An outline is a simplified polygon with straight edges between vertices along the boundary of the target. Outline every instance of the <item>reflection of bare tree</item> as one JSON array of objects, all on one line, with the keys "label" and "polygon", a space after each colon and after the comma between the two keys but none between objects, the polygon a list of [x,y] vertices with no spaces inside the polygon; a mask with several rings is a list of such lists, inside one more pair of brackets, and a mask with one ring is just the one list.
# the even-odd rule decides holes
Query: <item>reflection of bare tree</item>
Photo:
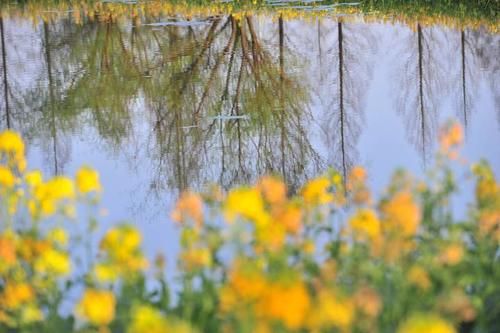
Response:
[{"label": "reflection of bare tree", "polygon": [[[329,161],[346,176],[348,171],[355,161],[357,153],[356,146],[361,130],[361,125],[363,118],[362,110],[367,87],[371,79],[372,69],[368,60],[374,48],[372,44],[373,37],[367,30],[355,25],[347,25],[339,20],[335,27],[326,27],[323,37],[329,40],[335,40],[335,44],[326,52],[331,60],[326,62],[326,68],[334,68],[338,71],[336,77],[331,77],[331,70],[325,74],[328,85],[326,92],[322,91],[322,98],[325,110],[325,118],[322,122],[325,140],[330,148]],[[318,33],[320,33],[321,24],[318,28]],[[319,71],[324,72],[324,66]]]},{"label": "reflection of bare tree", "polygon": [[476,30],[470,31],[470,45],[471,51],[474,55],[474,57],[477,61],[481,70],[485,75],[490,85],[494,97],[495,109],[497,110],[499,125],[500,123],[500,63],[498,60],[498,56],[500,53],[500,35],[489,33],[482,29]]},{"label": "reflection of bare tree", "polygon": [[[180,190],[208,179],[218,179],[222,186],[229,187],[236,183],[248,182],[258,175],[269,172],[281,173],[295,187],[306,178],[307,170],[320,160],[307,141],[303,121],[307,103],[307,96],[295,77],[286,72],[286,60],[285,25],[282,19],[278,20],[277,30],[279,42],[277,56],[263,46],[264,42],[259,38],[251,15],[238,21],[230,16],[212,21],[205,30],[192,29],[188,32],[179,32],[178,28],[168,28],[163,38],[159,36],[159,46],[168,62],[162,61],[165,65],[152,72],[151,84],[145,91],[149,107],[153,112],[155,135],[153,160],[159,163],[155,184],[168,184]],[[190,48],[176,47],[177,43],[197,45]],[[162,45],[169,45],[168,49]]]},{"label": "reflection of bare tree", "polygon": [[478,88],[478,82],[480,75],[474,49],[472,47],[470,40],[470,31],[463,29],[460,32],[460,43],[458,48],[456,49],[460,51],[458,75],[454,81],[460,84],[457,90],[457,95],[455,99],[457,114],[463,125],[466,131],[469,125],[472,111],[474,107],[474,103]]},{"label": "reflection of bare tree", "polygon": [[48,84],[48,96],[42,110],[42,119],[47,123],[51,139],[50,148],[46,149],[46,158],[52,160],[52,162],[47,164],[52,165],[54,175],[56,175],[63,172],[64,164],[69,160],[69,142],[65,139],[61,130],[63,126],[61,122],[58,122],[58,117],[60,112],[58,99],[61,94],[61,87],[60,77],[56,80],[53,70],[52,47],[50,33],[50,28],[48,22],[43,22],[43,43],[44,55],[46,66],[46,73]]},{"label": "reflection of bare tree", "polygon": [[425,165],[427,159],[431,152],[430,146],[433,144],[437,123],[437,110],[443,94],[447,89],[444,79],[446,72],[445,65],[434,53],[431,48],[433,42],[436,50],[441,43],[439,37],[433,29],[424,30],[420,24],[417,24],[416,32],[410,36],[400,44],[407,48],[403,52],[397,55],[404,59],[403,67],[404,83],[398,83],[398,87],[403,89],[397,101],[397,107],[405,119],[410,141],[415,144],[422,157]]},{"label": "reflection of bare tree", "polygon": [[5,114],[6,124],[7,128],[11,129],[11,119],[9,105],[9,94],[8,81],[7,58],[5,42],[5,36],[3,18],[4,17],[0,16],[0,34],[1,42],[2,58],[2,62],[3,86],[5,106]]}]

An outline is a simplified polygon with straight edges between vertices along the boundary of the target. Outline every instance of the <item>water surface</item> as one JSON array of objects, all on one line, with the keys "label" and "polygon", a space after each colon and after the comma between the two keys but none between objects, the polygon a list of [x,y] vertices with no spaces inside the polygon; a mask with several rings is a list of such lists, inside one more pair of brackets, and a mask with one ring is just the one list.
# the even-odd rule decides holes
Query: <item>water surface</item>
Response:
[{"label": "water surface", "polygon": [[[83,164],[90,164],[99,171],[105,191],[102,204],[109,213],[103,218],[106,226],[125,219],[134,221],[143,232],[148,253],[167,249],[171,260],[177,251],[177,234],[169,219],[169,211],[180,192],[188,188],[199,190],[214,182],[225,189],[251,182],[268,173],[281,174],[293,192],[309,179],[332,167],[345,174],[356,164],[368,169],[370,183],[375,192],[382,191],[395,168],[403,167],[420,176],[432,165],[440,125],[451,119],[459,121],[465,128],[464,156],[471,160],[486,158],[500,175],[500,37],[481,27],[457,29],[437,25],[367,22],[359,15],[350,18],[286,19],[261,15],[236,17],[228,15],[189,18],[177,17],[151,17],[139,23],[136,19],[102,21],[77,18],[71,11],[46,21],[13,16],[1,20],[2,48],[2,82],[0,127],[18,129],[27,139],[29,164],[50,174],[73,174]],[[461,193],[455,204],[459,215],[472,196],[470,189]]]}]

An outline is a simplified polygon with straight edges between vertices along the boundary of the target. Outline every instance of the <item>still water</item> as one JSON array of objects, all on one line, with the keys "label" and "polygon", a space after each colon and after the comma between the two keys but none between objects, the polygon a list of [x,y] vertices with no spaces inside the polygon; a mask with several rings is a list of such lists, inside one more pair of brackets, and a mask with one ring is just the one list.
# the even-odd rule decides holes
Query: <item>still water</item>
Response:
[{"label": "still water", "polygon": [[[169,222],[169,212],[180,191],[189,188],[200,190],[212,182],[227,188],[254,181],[263,174],[276,173],[284,178],[292,190],[332,166],[345,174],[355,164],[368,169],[370,186],[379,194],[395,168],[403,167],[421,176],[432,164],[440,124],[455,118],[465,127],[466,137],[463,155],[470,160],[487,159],[500,175],[500,36],[480,28],[459,30],[441,26],[408,25],[365,21],[361,16],[348,20],[330,18],[286,20],[263,15],[242,17],[239,21],[229,15],[188,20],[174,18],[147,21],[140,25],[132,19],[118,22],[75,21],[74,17],[61,13],[57,19],[46,22],[15,17],[2,18],[2,82],[0,127],[21,131],[27,140],[29,165],[50,175],[65,173],[72,176],[81,165],[88,164],[99,170],[104,188],[102,206],[106,207],[105,226],[124,220],[134,221],[143,232],[147,253],[168,249],[168,258],[173,260],[178,249],[176,228]],[[470,189],[457,198],[457,211],[464,211]]]}]

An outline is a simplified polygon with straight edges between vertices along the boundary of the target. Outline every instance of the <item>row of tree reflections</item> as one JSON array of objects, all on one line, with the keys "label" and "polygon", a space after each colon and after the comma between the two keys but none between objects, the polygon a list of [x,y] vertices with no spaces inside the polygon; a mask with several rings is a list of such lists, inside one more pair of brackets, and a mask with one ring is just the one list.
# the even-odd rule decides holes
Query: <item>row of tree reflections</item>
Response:
[{"label": "row of tree reflections", "polygon": [[[2,95],[1,126],[23,132],[29,139],[43,143],[47,163],[55,174],[62,172],[65,164],[70,158],[71,136],[83,128],[93,127],[103,142],[116,151],[135,151],[129,159],[138,166],[150,163],[153,170],[151,189],[196,187],[208,181],[218,181],[224,188],[252,180],[259,175],[271,172],[280,173],[293,189],[330,164],[345,174],[358,159],[357,145],[364,123],[364,103],[374,68],[373,55],[385,51],[377,48],[378,33],[366,25],[327,20],[314,23],[274,21],[248,16],[236,19],[232,16],[206,18],[202,21],[170,22],[168,26],[149,26],[121,25],[111,20],[89,20],[77,26],[69,16],[53,22],[41,22],[34,33],[39,42],[38,55],[34,57],[41,65],[30,78],[32,85],[18,81],[19,66],[8,66],[16,56],[15,38],[9,38],[5,26],[16,22],[0,20],[2,55]],[[394,102],[406,127],[409,139],[421,155],[424,162],[428,158],[435,135],[439,104],[447,94],[454,97],[457,115],[466,127],[473,121],[471,113],[478,94],[480,78],[486,75],[494,93],[498,110],[498,42],[497,37],[480,31],[448,31],[418,26],[413,30],[403,28],[389,53],[395,60],[393,78]],[[146,122],[145,139],[135,143],[139,150],[125,148],[133,143]],[[455,53],[444,56],[442,44],[450,44]],[[319,150],[316,142],[325,147]]]}]

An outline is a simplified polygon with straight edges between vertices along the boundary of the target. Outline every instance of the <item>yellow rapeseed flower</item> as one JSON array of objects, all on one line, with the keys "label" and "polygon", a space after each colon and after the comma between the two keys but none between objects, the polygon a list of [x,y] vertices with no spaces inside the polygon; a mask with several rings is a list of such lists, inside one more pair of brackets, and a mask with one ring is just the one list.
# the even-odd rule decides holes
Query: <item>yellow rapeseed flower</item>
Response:
[{"label": "yellow rapeseed flower", "polygon": [[30,187],[34,187],[33,188],[39,185],[43,182],[43,176],[40,170],[36,170],[25,173],[25,177],[26,182]]},{"label": "yellow rapeseed flower", "polygon": [[174,331],[169,330],[169,326],[167,320],[163,314],[158,310],[147,305],[140,305],[134,307],[131,315],[132,321],[127,329],[127,333],[169,333]]},{"label": "yellow rapeseed flower", "polygon": [[91,289],[87,289],[84,293],[80,301],[76,307],[76,314],[84,320],[98,326],[106,326],[115,318],[115,308],[116,302],[114,294],[110,291]]},{"label": "yellow rapeseed flower", "polygon": [[237,216],[240,216],[248,219],[259,225],[266,225],[270,220],[269,214],[265,211],[263,198],[259,190],[254,188],[239,188],[233,190],[229,193],[224,205],[224,213],[228,222],[232,222]]},{"label": "yellow rapeseed flower", "polygon": [[207,248],[192,248],[182,252],[180,255],[181,263],[184,268],[189,271],[196,269],[210,266],[212,262],[212,258],[210,250]]},{"label": "yellow rapeseed flower", "polygon": [[101,185],[99,179],[99,175],[96,171],[89,167],[85,166],[78,170],[76,177],[76,185],[79,192],[83,194],[86,194],[90,192],[101,192]]},{"label": "yellow rapeseed flower", "polygon": [[9,168],[6,167],[2,165],[0,165],[0,191],[2,190],[2,186],[4,188],[11,189],[13,188],[16,182],[16,178]]},{"label": "yellow rapeseed flower", "polygon": [[48,233],[48,239],[52,241],[52,242],[61,246],[66,246],[68,242],[68,237],[67,233],[65,229],[60,227],[57,227],[53,229]]},{"label": "yellow rapeseed flower", "polygon": [[450,124],[446,127],[443,130],[440,134],[440,146],[443,151],[447,151],[454,146],[461,144],[463,140],[463,132],[462,128],[457,122]]},{"label": "yellow rapeseed flower", "polygon": [[316,308],[310,314],[310,319],[309,317],[310,324],[313,328],[330,327],[334,326],[342,330],[348,330],[352,324],[354,319],[355,309],[354,302],[348,299],[339,297],[331,292],[321,291],[318,296]]},{"label": "yellow rapeseed flower", "polygon": [[413,265],[410,269],[407,274],[407,278],[410,283],[425,291],[426,290],[428,290],[431,286],[431,281],[429,276],[427,272],[423,267],[417,265]]},{"label": "yellow rapeseed flower", "polygon": [[293,234],[298,234],[302,227],[302,221],[303,213],[301,209],[297,206],[292,204],[287,204],[284,208],[279,210],[276,214],[275,219],[276,222],[284,226],[287,232]]},{"label": "yellow rapeseed flower", "polygon": [[325,177],[320,177],[309,182],[302,188],[302,195],[306,203],[314,205],[319,203],[320,205],[330,203],[333,199],[333,195],[327,191],[330,185],[330,181]]},{"label": "yellow rapeseed flower", "polygon": [[371,241],[379,237],[381,231],[380,222],[376,215],[374,211],[370,209],[359,209],[355,214],[355,215],[351,217],[349,221],[349,225],[353,233],[354,239],[365,239],[367,236]]},{"label": "yellow rapeseed flower", "polygon": [[71,270],[71,262],[68,254],[51,248],[41,253],[41,254],[35,263],[35,270],[40,274],[46,274],[58,276],[63,276],[69,274]]},{"label": "yellow rapeseed flower", "polygon": [[282,283],[276,282],[274,283],[268,284],[264,293],[258,300],[256,311],[261,317],[268,318],[274,320],[280,320],[288,329],[293,330],[297,329],[303,326],[308,311],[310,307],[310,298],[304,284],[300,282],[296,282],[290,285]]},{"label": "yellow rapeseed flower", "polygon": [[0,272],[2,268],[2,265],[6,265],[10,266],[16,262],[16,252],[15,243],[12,237],[8,237],[3,235],[0,235]]},{"label": "yellow rapeseed flower", "polygon": [[8,153],[16,155],[24,156],[24,144],[22,139],[19,134],[15,132],[10,130],[5,130],[7,131],[0,132],[0,152]]},{"label": "yellow rapeseed flower", "polygon": [[7,281],[3,291],[0,295],[0,308],[6,308],[4,309],[14,310],[18,309],[27,304],[33,301],[35,297],[35,293],[32,287],[28,284],[23,282],[19,282]]},{"label": "yellow rapeseed flower", "polygon": [[265,199],[272,205],[282,204],[286,199],[287,191],[286,186],[282,181],[277,179],[273,177],[264,177],[260,180],[259,184],[259,188],[260,188],[263,194]]},{"label": "yellow rapeseed flower", "polygon": [[463,246],[457,243],[455,243],[447,246],[446,246],[440,254],[438,259],[441,263],[451,265],[455,265],[459,263],[462,259],[464,254],[464,250]]},{"label": "yellow rapeseed flower", "polygon": [[390,233],[397,233],[404,237],[410,237],[415,235],[420,221],[420,210],[418,206],[414,201],[411,193],[407,191],[403,191],[396,194],[387,202],[382,205],[381,210],[384,215],[384,222],[381,226]]},{"label": "yellow rapeseed flower", "polygon": [[175,208],[170,217],[176,222],[180,223],[185,221],[192,220],[199,228],[202,224],[203,220],[203,202],[201,197],[199,194],[189,191],[187,191],[182,193],[179,199],[176,204]]},{"label": "yellow rapeseed flower", "polygon": [[114,265],[104,264],[100,263],[95,265],[94,269],[94,273],[97,280],[97,281],[106,283],[109,282],[114,282],[119,278],[121,270]]}]

